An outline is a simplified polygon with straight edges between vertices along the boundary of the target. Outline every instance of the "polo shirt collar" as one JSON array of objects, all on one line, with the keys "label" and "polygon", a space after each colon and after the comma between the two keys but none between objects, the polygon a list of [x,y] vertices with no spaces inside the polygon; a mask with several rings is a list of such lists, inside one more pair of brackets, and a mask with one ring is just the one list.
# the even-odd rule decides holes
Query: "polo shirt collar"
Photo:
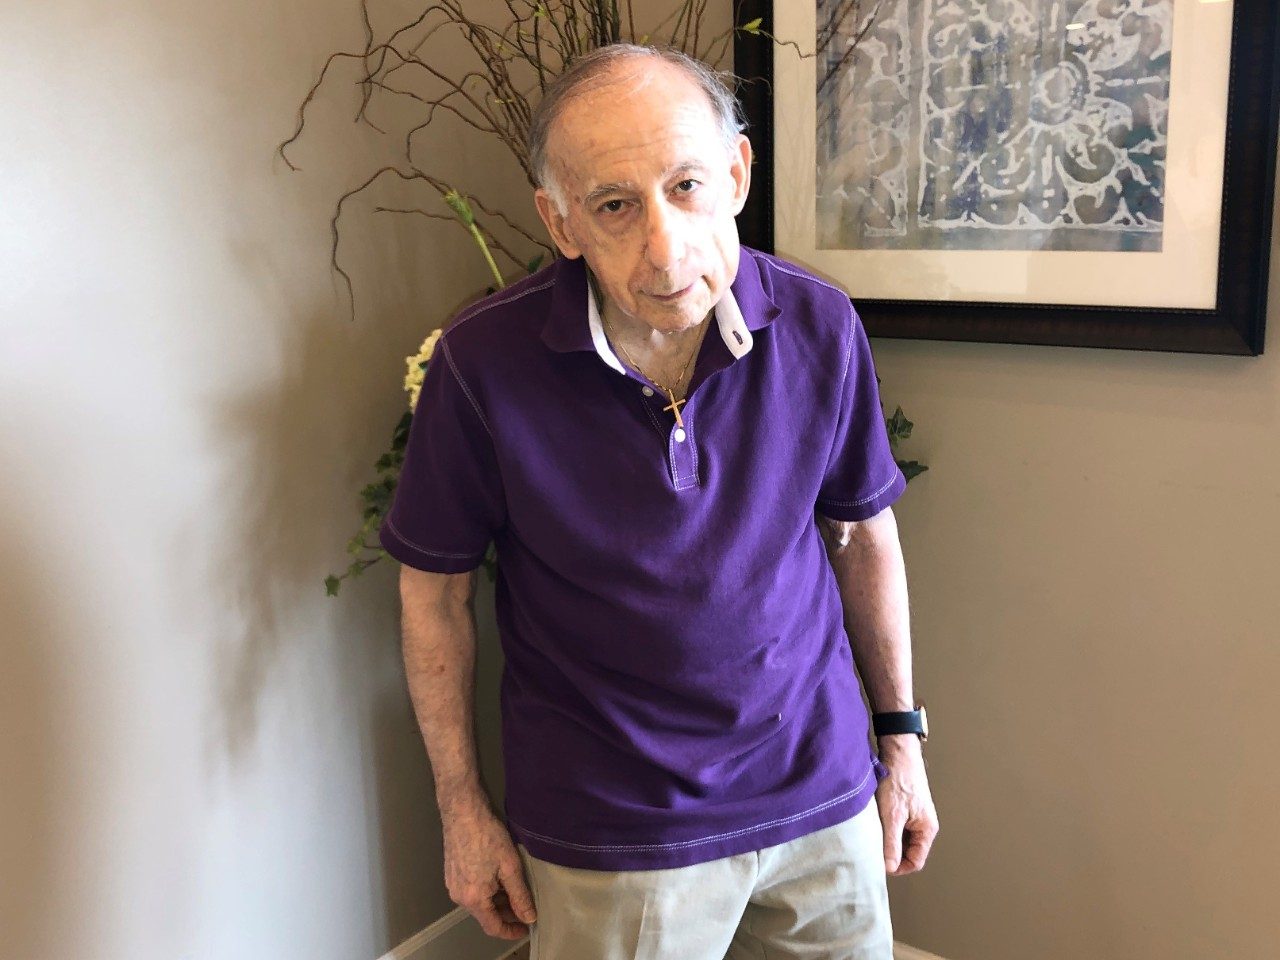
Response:
[{"label": "polo shirt collar", "polygon": [[[558,353],[585,350],[597,352],[606,363],[620,372],[626,372],[609,346],[601,324],[598,306],[588,284],[585,260],[580,257],[572,259],[560,257],[553,266],[554,284],[548,317],[541,334],[543,342]],[[781,312],[764,284],[759,259],[751,249],[744,246],[741,250],[737,274],[729,289],[714,309],[719,330],[726,345],[735,359],[747,354],[753,343],[752,331],[757,331],[773,322]]]}]

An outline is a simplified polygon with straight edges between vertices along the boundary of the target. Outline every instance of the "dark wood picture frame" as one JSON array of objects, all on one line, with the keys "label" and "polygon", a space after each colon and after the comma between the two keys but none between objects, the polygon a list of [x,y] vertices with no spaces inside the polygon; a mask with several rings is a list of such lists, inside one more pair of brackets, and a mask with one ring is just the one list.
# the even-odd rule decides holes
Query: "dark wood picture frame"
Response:
[{"label": "dark wood picture frame", "polygon": [[[854,299],[869,335],[899,338],[1035,344],[1257,356],[1263,353],[1277,145],[1277,107],[1280,102],[1280,4],[1273,0],[1234,0],[1226,126],[1225,161],[1215,309],[1111,307],[943,300]],[[734,71],[743,81],[739,90],[756,159],[748,201],[738,220],[742,242],[765,251],[774,252],[773,66],[775,47],[770,37],[738,30],[734,46]],[[739,0],[734,21],[740,26],[759,18],[759,31],[772,35],[774,3],[815,2],[811,0]]]}]

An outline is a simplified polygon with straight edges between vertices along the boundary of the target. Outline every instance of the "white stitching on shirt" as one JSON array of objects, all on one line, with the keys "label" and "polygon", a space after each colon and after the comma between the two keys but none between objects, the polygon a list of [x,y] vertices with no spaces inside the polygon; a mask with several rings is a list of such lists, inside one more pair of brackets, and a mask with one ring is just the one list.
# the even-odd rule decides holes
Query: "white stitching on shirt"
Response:
[{"label": "white stitching on shirt", "polygon": [[691,485],[697,485],[698,471],[698,458],[697,447],[692,434],[692,419],[691,412],[686,412],[684,415],[687,426],[685,429],[686,434],[686,438],[685,442],[691,444],[691,454],[692,460],[691,469],[691,473],[684,478],[695,482]]},{"label": "white stitching on shirt", "polygon": [[768,261],[778,270],[789,275],[818,284],[840,294],[842,298],[848,302],[850,313],[850,325],[843,358],[843,372],[840,387],[841,393],[848,375],[849,362],[856,326],[860,319],[853,307],[852,301],[844,291],[820,279],[803,274],[787,268],[777,261],[772,259]]},{"label": "white stitching on shirt", "polygon": [[[856,319],[856,313],[853,308],[852,301],[849,301],[850,317],[850,322],[848,326],[848,335],[843,358],[842,375],[839,387],[836,392],[837,405],[842,395],[849,376],[849,371]],[[836,443],[839,438],[838,426],[833,433],[832,443],[827,456],[827,464],[831,463],[832,458],[835,454],[836,448]],[[843,414],[843,410],[837,408],[837,423]]]},{"label": "white stitching on shirt", "polygon": [[[853,341],[853,331],[860,319],[853,307],[852,301],[846,292],[820,279],[799,273],[784,266],[779,262],[771,259],[770,263],[777,269],[792,276],[815,283],[841,294],[842,299],[848,300],[851,317],[850,333],[844,356],[844,364],[845,374],[847,377],[848,363]],[[844,378],[842,378],[841,389],[843,389]]]},{"label": "white stitching on shirt", "polygon": [[674,438],[674,431],[669,431],[668,438],[668,451],[671,459],[673,479],[673,484],[678,490],[682,481],[687,478],[680,475],[678,468],[678,458],[676,452],[676,442]]},{"label": "white stitching on shirt", "polygon": [[870,494],[858,500],[837,500],[819,499],[817,503],[826,503],[833,507],[857,507],[864,503],[875,499],[894,484],[898,483],[896,470],[888,483],[883,485],[876,493]]},{"label": "white stitching on shirt", "polygon": [[554,284],[555,280],[550,280],[540,285],[528,288],[511,296],[489,303],[477,304],[471,313],[464,313],[450,325],[446,332],[450,331],[476,316],[484,313],[491,309],[513,302],[529,294],[548,288]]},{"label": "white stitching on shirt", "polygon": [[797,272],[784,266],[781,262],[775,259],[769,259],[770,264],[780,271],[804,280],[819,284],[841,294],[841,296],[847,298],[848,294],[831,284],[818,278]]},{"label": "white stitching on shirt", "polygon": [[850,362],[855,329],[857,321],[856,314],[850,300],[850,322],[848,330],[848,337],[844,353],[843,362],[843,372],[839,390],[839,394],[843,392],[844,387],[849,375]]},{"label": "white stitching on shirt", "polygon": [[442,338],[440,344],[442,348],[447,362],[455,377],[487,432],[493,439],[493,433],[484,415],[457,367],[452,357],[451,351],[447,343]]},{"label": "white stitching on shirt", "polygon": [[393,522],[389,514],[386,518],[386,524],[396,536],[400,540],[407,545],[425,554],[438,557],[470,560],[482,555],[471,553],[451,553],[435,551],[422,546],[405,536]]},{"label": "white stitching on shirt", "polygon": [[780,818],[737,830],[693,840],[653,844],[582,844],[561,840],[531,831],[508,818],[508,822],[526,834],[550,844],[582,850],[642,850],[683,848],[735,837],[768,827],[785,824],[822,811],[857,794],[875,774],[874,764],[861,781],[850,791],[814,807],[788,817]]},{"label": "white stitching on shirt", "polygon": [[692,434],[692,419],[691,412],[687,415],[690,426],[686,431],[687,435],[687,440],[692,446],[692,463],[693,475],[696,480],[698,473],[698,450]]},{"label": "white stitching on shirt", "polygon": [[546,289],[554,284],[555,280],[549,280],[543,284],[528,288],[518,293],[490,303],[477,304],[471,313],[464,313],[450,325],[441,337],[439,344],[453,373],[487,432],[492,439],[494,435],[483,413],[456,365],[449,350],[446,335],[467,321],[500,306],[513,302],[529,294]]}]

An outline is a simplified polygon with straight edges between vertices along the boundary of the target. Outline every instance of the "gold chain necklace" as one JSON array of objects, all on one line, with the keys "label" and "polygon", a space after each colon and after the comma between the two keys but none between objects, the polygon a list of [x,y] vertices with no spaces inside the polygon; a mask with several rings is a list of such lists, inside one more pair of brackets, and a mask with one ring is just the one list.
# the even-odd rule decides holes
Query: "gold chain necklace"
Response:
[{"label": "gold chain necklace", "polygon": [[[683,428],[684,424],[679,407],[687,402],[685,398],[677,399],[673,388],[664,385],[654,378],[648,375],[630,355],[615,332],[611,331],[614,344],[622,351],[624,357],[632,367],[649,379],[664,392],[668,395],[670,402],[668,406],[663,408],[664,412],[668,410],[673,411],[678,428]],[[700,350],[695,346],[676,379],[675,386],[679,385],[688,369],[691,362]],[[607,330],[612,326],[601,317]]]}]

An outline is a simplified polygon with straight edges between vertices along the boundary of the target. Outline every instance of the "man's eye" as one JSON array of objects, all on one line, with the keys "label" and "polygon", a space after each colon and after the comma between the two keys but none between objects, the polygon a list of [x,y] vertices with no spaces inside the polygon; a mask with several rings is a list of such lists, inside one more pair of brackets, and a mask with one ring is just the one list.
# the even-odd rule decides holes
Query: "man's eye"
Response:
[{"label": "man's eye", "polygon": [[600,210],[607,213],[616,213],[622,209],[621,205],[625,202],[619,199],[615,199],[604,202],[600,207]]},{"label": "man's eye", "polygon": [[693,186],[697,185],[698,181],[691,179],[686,179],[677,184],[677,188],[683,188],[686,184],[691,186],[688,190],[684,190],[683,192],[691,192]]}]

